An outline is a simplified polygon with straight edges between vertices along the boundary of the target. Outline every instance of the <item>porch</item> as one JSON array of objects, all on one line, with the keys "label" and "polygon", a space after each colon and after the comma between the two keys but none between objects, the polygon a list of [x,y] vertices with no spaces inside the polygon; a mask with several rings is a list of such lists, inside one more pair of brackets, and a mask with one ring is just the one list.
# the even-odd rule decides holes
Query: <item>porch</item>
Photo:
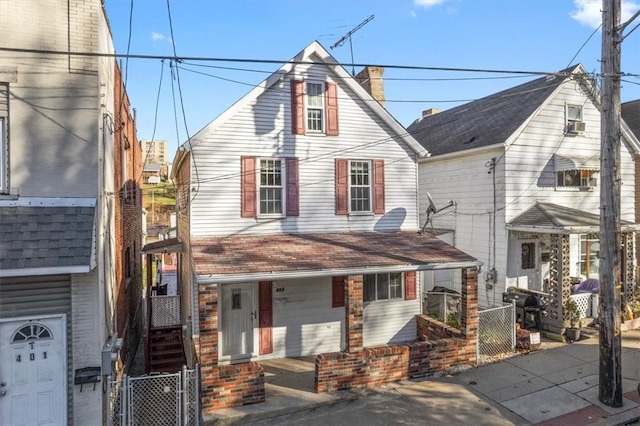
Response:
[{"label": "porch", "polygon": [[[178,239],[171,239],[148,244],[143,248],[142,253],[147,255],[146,269],[147,273],[146,288],[146,308],[147,316],[146,321],[147,327],[143,336],[145,357],[145,374],[164,372],[171,373],[180,371],[186,363],[183,340],[183,325],[181,309],[182,302],[178,289],[177,268],[175,262],[165,263],[166,255],[181,251],[182,245]],[[154,281],[152,272],[155,267],[156,277]]]},{"label": "porch", "polygon": [[[567,301],[572,298],[578,305],[581,319],[598,319],[598,286],[593,286],[584,292],[576,291],[575,286],[591,281],[598,283],[599,243],[599,215],[549,203],[537,203],[507,224],[510,245],[508,263],[512,269],[507,278],[507,288],[535,296],[543,307],[541,331],[562,335],[569,325],[567,315],[564,308]],[[620,297],[621,309],[633,300],[637,292],[635,260],[635,236],[638,225],[623,220],[620,252],[621,270]],[[530,278],[518,276],[517,270],[525,270],[525,264],[527,269],[538,272],[537,286],[522,285],[523,280],[531,282]]]}]

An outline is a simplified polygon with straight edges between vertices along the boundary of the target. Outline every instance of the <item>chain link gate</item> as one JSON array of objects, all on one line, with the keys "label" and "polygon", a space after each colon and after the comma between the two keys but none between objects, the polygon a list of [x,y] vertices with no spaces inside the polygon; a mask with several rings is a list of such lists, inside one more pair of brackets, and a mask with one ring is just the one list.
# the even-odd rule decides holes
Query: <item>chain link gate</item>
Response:
[{"label": "chain link gate", "polygon": [[199,426],[199,370],[197,366],[194,370],[189,370],[184,367],[180,373],[133,377],[123,376],[122,381],[110,381],[109,406],[109,426],[154,426],[158,425]]},{"label": "chain link gate", "polygon": [[478,318],[477,358],[479,364],[483,357],[490,357],[514,351],[516,342],[515,329],[515,303],[510,303],[499,307],[478,311]]}]

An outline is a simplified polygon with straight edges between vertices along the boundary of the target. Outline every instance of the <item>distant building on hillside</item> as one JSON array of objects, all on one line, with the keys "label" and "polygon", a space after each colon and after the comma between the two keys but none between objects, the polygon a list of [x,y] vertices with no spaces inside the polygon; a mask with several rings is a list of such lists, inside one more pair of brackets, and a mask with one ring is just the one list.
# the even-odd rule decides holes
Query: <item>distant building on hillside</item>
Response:
[{"label": "distant building on hillside", "polygon": [[161,165],[160,171],[160,175],[165,178],[168,174],[168,162],[167,141],[163,140],[141,140],[143,151],[145,156],[144,163],[147,164],[157,164]]}]

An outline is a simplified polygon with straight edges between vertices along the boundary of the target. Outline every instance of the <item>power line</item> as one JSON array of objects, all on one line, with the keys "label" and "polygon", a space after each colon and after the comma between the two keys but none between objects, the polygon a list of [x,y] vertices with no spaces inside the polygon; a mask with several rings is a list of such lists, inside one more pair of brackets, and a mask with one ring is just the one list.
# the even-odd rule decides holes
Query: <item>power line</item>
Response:
[{"label": "power line", "polygon": [[[0,47],[0,51],[19,53],[29,53],[51,55],[70,55],[96,57],[115,57],[136,59],[159,60],[171,60],[180,63],[186,61],[213,62],[250,63],[267,64],[274,64],[317,65],[329,65],[324,62],[285,60],[263,59],[231,58],[203,57],[157,55],[125,54],[112,53],[80,52],[63,51],[39,49],[31,49],[4,47]],[[505,74],[520,74],[545,76],[549,75],[566,76],[566,73],[538,71],[511,70],[491,69],[444,67],[436,67],[407,65],[385,64],[376,65],[388,69],[397,69],[431,71],[470,72]],[[352,66],[363,67],[370,66],[371,64],[356,63]],[[343,64],[336,62],[335,65],[345,68]]]}]

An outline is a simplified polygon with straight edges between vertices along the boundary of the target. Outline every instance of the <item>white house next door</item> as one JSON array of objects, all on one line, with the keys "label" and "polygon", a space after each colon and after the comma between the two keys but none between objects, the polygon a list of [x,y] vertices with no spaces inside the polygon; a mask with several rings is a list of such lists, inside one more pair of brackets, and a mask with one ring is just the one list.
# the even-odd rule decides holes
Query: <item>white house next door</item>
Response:
[{"label": "white house next door", "polygon": [[221,328],[222,332],[221,340],[222,344],[222,356],[236,359],[251,358],[254,348],[254,327],[258,327],[254,293],[255,289],[253,283],[239,283],[237,284],[226,284],[221,286],[222,302],[221,310],[222,318]]},{"label": "white house next door", "polygon": [[65,320],[64,316],[49,316],[45,317],[5,320],[0,320],[0,384],[0,426],[32,425],[66,425],[66,389]]}]

